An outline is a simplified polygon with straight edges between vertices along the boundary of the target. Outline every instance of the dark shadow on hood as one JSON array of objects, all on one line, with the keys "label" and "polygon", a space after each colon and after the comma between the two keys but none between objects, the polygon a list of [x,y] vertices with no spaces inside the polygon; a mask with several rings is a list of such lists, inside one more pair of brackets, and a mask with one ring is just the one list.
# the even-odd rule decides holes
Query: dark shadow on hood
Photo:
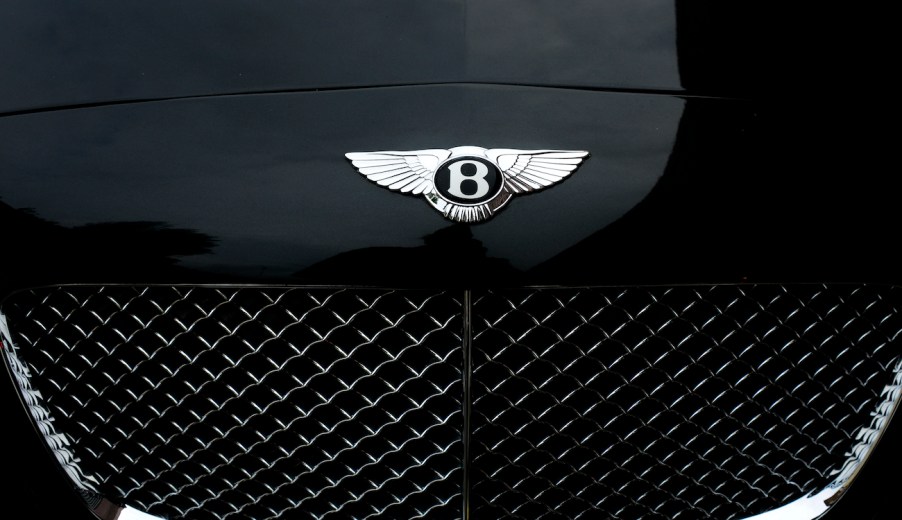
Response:
[{"label": "dark shadow on hood", "polygon": [[486,249],[480,241],[474,238],[469,225],[455,224],[423,237],[424,245],[410,248],[398,247],[370,247],[342,253],[298,272],[293,275],[303,280],[319,280],[340,281],[345,284],[428,287],[475,287],[487,285],[516,283],[521,277],[521,273],[510,264],[508,260],[488,257]]}]

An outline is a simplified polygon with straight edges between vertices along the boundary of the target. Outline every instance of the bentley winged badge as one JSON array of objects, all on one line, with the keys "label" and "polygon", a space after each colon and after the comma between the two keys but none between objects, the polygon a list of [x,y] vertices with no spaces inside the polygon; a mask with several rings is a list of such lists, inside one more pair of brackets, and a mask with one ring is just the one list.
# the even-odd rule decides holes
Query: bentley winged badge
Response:
[{"label": "bentley winged badge", "polygon": [[383,151],[346,153],[347,157],[362,175],[381,186],[397,192],[418,196],[422,194],[432,206],[448,219],[458,222],[479,222],[489,219],[515,195],[536,191],[556,184],[571,174],[588,155],[588,151],[492,149],[470,146],[464,146],[448,149],[433,149],[409,151]]}]

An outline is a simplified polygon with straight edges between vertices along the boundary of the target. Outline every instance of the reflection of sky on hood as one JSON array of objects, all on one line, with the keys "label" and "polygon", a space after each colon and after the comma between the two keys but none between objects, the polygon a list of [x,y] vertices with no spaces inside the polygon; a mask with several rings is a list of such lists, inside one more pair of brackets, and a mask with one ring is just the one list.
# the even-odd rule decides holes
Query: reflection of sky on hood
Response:
[{"label": "reflection of sky on hood", "polygon": [[594,0],[479,1],[449,0],[430,1],[308,0],[302,2],[217,0],[133,2],[56,2],[48,0],[13,0],[5,2],[0,23],[0,70],[8,71],[0,77],[0,112],[40,107],[114,100],[186,96],[202,94],[319,87],[410,83],[483,81],[679,89],[674,6],[667,2],[624,0],[599,2]]},{"label": "reflection of sky on hood", "polygon": [[493,220],[473,227],[473,235],[485,245],[489,256],[518,259],[514,266],[523,269],[545,260],[621,216],[646,195],[662,173],[674,141],[683,103],[679,98],[524,87],[406,87],[298,94],[265,95],[151,103],[0,118],[0,199],[15,208],[34,208],[38,216],[68,226],[107,221],[157,221],[217,238],[216,256],[191,258],[186,263],[212,262],[238,266],[279,265],[294,271],[340,252],[367,247],[410,247],[422,245],[422,237],[450,225],[422,199],[393,193],[364,179],[344,157],[344,152],[449,147],[463,145],[531,149],[553,148],[591,151],[592,156],[568,179],[547,191],[516,197]]},{"label": "reflection of sky on hood", "polygon": [[671,3],[650,0],[616,1],[578,0],[574,1],[546,0],[525,2],[521,0],[496,0],[488,2],[471,1],[467,14],[467,54],[468,72],[478,78],[490,81],[524,82],[557,85],[602,85],[610,87],[660,88],[678,89],[680,84],[677,69],[675,8]]}]

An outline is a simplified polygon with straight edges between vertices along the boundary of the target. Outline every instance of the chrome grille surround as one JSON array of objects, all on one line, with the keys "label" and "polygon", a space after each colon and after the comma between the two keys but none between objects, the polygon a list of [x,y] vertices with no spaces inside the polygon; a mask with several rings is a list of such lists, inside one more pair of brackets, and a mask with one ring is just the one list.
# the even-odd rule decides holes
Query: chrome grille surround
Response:
[{"label": "chrome grille surround", "polygon": [[47,441],[65,438],[69,475],[80,487],[93,488],[164,518],[270,519],[288,514],[312,518],[639,518],[773,518],[814,518],[793,510],[822,511],[849,484],[897,407],[902,386],[900,291],[894,287],[850,285],[726,285],[440,292],[271,287],[64,286],[20,292],[2,304],[13,334],[5,333],[6,358],[36,421],[49,426]]}]

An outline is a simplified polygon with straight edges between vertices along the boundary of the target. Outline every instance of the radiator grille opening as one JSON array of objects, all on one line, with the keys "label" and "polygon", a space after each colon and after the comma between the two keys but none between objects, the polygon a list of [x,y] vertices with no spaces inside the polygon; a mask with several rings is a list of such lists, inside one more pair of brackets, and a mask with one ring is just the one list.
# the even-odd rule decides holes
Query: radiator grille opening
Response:
[{"label": "radiator grille opening", "polygon": [[[900,334],[902,293],[894,287],[850,285],[722,285],[657,287],[541,288],[463,292],[328,288],[254,287],[66,286],[19,292],[1,304],[12,334],[5,355],[40,414],[52,417],[47,435],[67,441],[66,457],[78,459],[73,479],[88,478],[93,489],[162,518],[254,520],[281,518],[347,518],[596,519],[744,519],[845,482],[878,436],[902,389]],[[469,356],[472,374],[463,366]]]}]

